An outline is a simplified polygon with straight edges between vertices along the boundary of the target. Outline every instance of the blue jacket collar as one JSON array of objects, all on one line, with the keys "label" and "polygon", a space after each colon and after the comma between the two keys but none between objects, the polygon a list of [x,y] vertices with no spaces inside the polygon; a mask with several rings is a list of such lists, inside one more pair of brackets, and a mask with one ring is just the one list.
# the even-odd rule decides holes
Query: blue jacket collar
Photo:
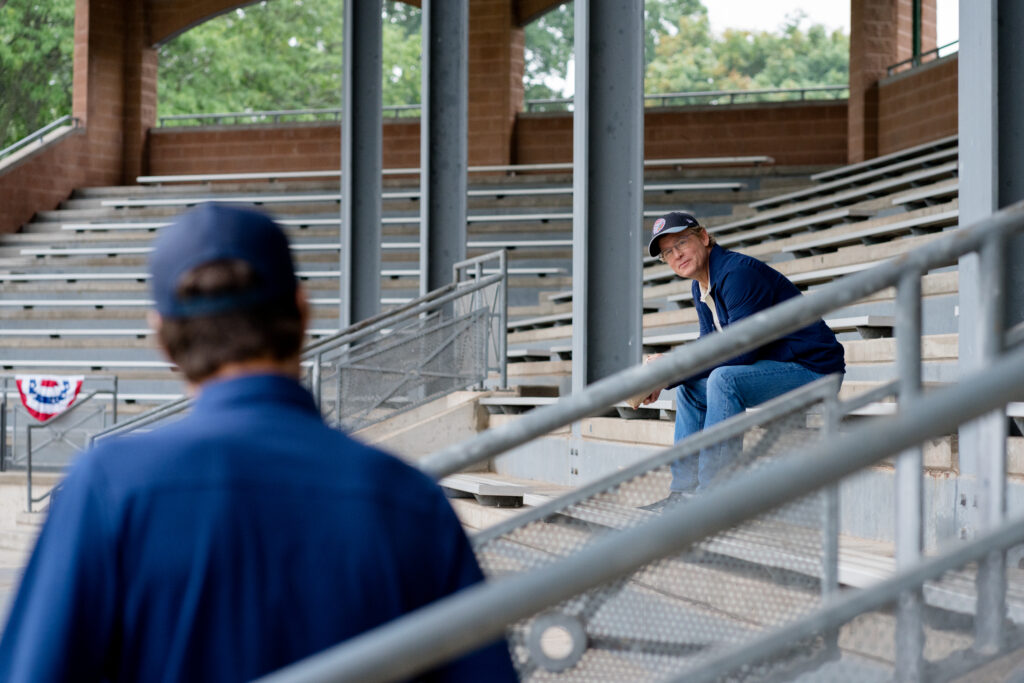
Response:
[{"label": "blue jacket collar", "polygon": [[262,402],[288,403],[313,412],[318,412],[311,394],[295,379],[283,375],[269,374],[256,374],[209,381],[201,385],[195,403],[196,408],[205,410],[222,408],[232,405]]}]

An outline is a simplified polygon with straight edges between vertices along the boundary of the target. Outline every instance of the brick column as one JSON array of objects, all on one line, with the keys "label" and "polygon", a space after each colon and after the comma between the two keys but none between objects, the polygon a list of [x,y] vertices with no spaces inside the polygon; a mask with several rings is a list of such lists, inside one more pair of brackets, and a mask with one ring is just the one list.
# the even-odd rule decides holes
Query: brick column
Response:
[{"label": "brick column", "polygon": [[[888,66],[911,57],[913,48],[913,0],[851,0],[851,30],[849,75],[850,93],[848,108],[848,162],[852,163],[877,156],[878,152],[878,81],[886,76]],[[935,47],[935,0],[922,0],[922,52]]]},{"label": "brick column", "polygon": [[92,185],[131,183],[144,168],[145,138],[147,129],[155,122],[157,52],[149,47],[143,3],[120,0],[76,0],[73,99],[73,113],[85,124],[88,151],[85,184]]},{"label": "brick column", "polygon": [[157,103],[157,77],[158,55],[148,36],[147,3],[135,2],[126,7],[126,24],[128,29],[124,46],[124,112],[123,183],[133,184],[138,176],[148,173],[148,148],[146,144],[148,129],[156,125]]},{"label": "brick column", "polygon": [[469,0],[469,63],[468,160],[470,165],[513,163],[513,133],[516,114],[523,106],[524,30],[515,23],[514,3],[510,0]]}]

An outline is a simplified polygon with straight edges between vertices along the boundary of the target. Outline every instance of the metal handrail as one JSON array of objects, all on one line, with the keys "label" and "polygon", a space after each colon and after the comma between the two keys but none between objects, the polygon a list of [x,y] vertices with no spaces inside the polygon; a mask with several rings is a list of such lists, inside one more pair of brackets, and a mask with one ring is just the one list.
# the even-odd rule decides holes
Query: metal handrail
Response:
[{"label": "metal handrail", "polygon": [[[168,122],[189,121],[213,121],[213,125],[219,125],[226,119],[234,119],[235,124],[240,123],[239,119],[252,119],[251,123],[280,123],[282,119],[287,118],[306,116],[312,116],[319,120],[340,120],[344,109],[337,108],[318,108],[230,112],[203,114],[182,114],[158,116],[157,125],[164,128]],[[403,112],[420,110],[421,104],[404,104],[400,105],[386,105],[382,107],[384,115],[390,114],[392,118],[399,118]]]},{"label": "metal handrail", "polygon": [[[499,260],[499,272],[467,281],[457,280],[409,301],[395,309],[383,312],[354,324],[336,334],[310,343],[300,352],[300,361],[307,367],[312,365],[314,374],[319,370],[316,361],[323,353],[355,343],[394,325],[419,316],[429,310],[504,281],[506,277],[507,254],[503,249],[454,263],[455,274],[471,266],[477,266],[488,260]],[[132,431],[190,409],[194,399],[184,396],[167,404],[161,405],[91,436],[90,445],[107,438]],[[507,358],[503,354],[498,357],[502,386],[505,386]],[[499,313],[503,330],[507,312],[504,308]]]},{"label": "metal handrail", "polygon": [[531,411],[518,419],[482,433],[466,441],[443,449],[421,460],[420,467],[433,476],[440,478],[492,457],[583,418],[593,415],[630,396],[646,394],[679,378],[689,376],[813,323],[830,311],[855,302],[880,290],[897,285],[910,273],[923,273],[933,269],[955,264],[961,255],[980,250],[985,241],[999,238],[1024,229],[1024,202],[1019,202],[987,219],[875,266],[832,282],[806,295],[793,298],[765,311],[731,325],[719,333],[702,337],[663,356],[658,362],[630,368],[592,384],[585,391],[562,398],[557,403]]},{"label": "metal handrail", "polygon": [[[799,95],[791,101],[806,101],[808,94],[814,93],[838,94],[849,89],[849,85],[826,85],[794,88],[696,91],[648,94],[644,95],[645,105],[649,106],[656,101],[658,106],[669,106],[669,100],[689,100],[705,98],[727,98],[728,101],[701,102],[697,104],[730,105],[735,104],[737,98],[755,97],[757,101],[771,101],[770,96],[787,95]],[[551,98],[530,100],[526,101],[526,111],[534,111],[536,107],[552,105],[568,106],[572,104],[573,98]]]},{"label": "metal handrail", "polygon": [[925,62],[952,54],[952,51],[945,55],[940,53],[950,47],[958,45],[958,39],[946,44],[921,53],[905,60],[896,63],[887,67],[887,76],[891,76],[903,70],[903,67],[915,68]]},{"label": "metal handrail", "polygon": [[[1024,379],[1024,348],[1018,348],[987,368],[954,386],[938,390],[907,406],[900,416],[865,424],[836,439],[815,444],[786,459],[743,474],[704,494],[699,505],[682,504],[640,527],[605,535],[571,557],[530,572],[474,586],[262,678],[261,683],[308,683],[332,681],[384,682],[409,677],[501,637],[505,627],[550,605],[621,578],[656,560],[683,552],[701,540],[845,478],[941,432],[950,425],[963,423],[1019,397]],[[967,559],[980,557],[994,546],[1014,541],[1003,530],[968,547],[972,554]],[[886,594],[903,587],[902,583],[889,582],[875,589]],[[928,577],[938,564],[914,569]]]},{"label": "metal handrail", "polygon": [[[276,124],[287,118],[302,117],[312,117],[316,120],[340,120],[343,108],[300,109],[230,112],[203,114],[180,114],[159,116],[156,123],[160,127],[167,127],[178,122],[194,122],[200,125],[204,122],[210,122],[214,125],[222,125],[231,120],[238,126],[245,118],[250,124],[265,123]],[[666,103],[671,100],[689,100],[703,98],[728,98],[728,102],[712,102],[712,104],[734,104],[737,98],[765,98],[754,101],[771,101],[769,97],[796,95],[793,101],[805,101],[808,95],[816,93],[833,94],[837,98],[841,92],[850,90],[848,85],[826,85],[792,88],[698,91],[648,94],[643,97],[647,104],[658,102],[660,106],[670,106]],[[539,108],[554,105],[568,107],[574,100],[570,98],[542,98],[526,100],[524,106],[526,112],[535,111]],[[408,112],[421,110],[420,103],[398,105],[386,105],[382,107],[383,115],[396,119]]]},{"label": "metal handrail", "polygon": [[73,129],[79,127],[80,123],[80,119],[70,115],[65,115],[51,123],[33,132],[9,146],[0,151],[0,159],[9,155],[34,142],[42,143],[46,135],[56,129],[70,122]]}]

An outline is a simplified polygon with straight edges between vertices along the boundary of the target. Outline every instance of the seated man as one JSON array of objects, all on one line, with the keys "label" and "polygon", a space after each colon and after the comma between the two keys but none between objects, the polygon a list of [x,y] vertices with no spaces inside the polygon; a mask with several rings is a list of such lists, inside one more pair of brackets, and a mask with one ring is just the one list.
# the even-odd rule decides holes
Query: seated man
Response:
[{"label": "seated man", "polygon": [[[844,350],[832,331],[820,320],[812,324],[668,387],[676,389],[676,418],[674,438],[676,442],[754,406],[829,374],[845,372]],[[757,259],[722,248],[691,214],[673,211],[656,220],[648,249],[679,276],[692,279],[693,302],[697,309],[701,337],[721,330],[728,325],[800,294],[796,286],[780,273]],[[737,454],[724,447],[704,449],[699,455],[673,463],[670,496],[645,508],[658,510],[710,485],[715,476],[736,459]],[[658,398],[659,389],[645,399],[648,404]]]},{"label": "seated man", "polygon": [[[464,532],[440,488],[420,471],[326,426],[310,393],[300,383],[299,354],[310,310],[297,282],[286,236],[270,218],[252,211],[210,204],[183,215],[159,234],[150,263],[156,312],[150,316],[160,344],[197,393],[190,415],[152,431],[106,440],[76,459],[51,510],[15,598],[0,646],[0,680],[7,682],[88,681],[250,681],[483,579]],[[437,669],[430,680],[517,680],[505,642],[497,642]]]}]

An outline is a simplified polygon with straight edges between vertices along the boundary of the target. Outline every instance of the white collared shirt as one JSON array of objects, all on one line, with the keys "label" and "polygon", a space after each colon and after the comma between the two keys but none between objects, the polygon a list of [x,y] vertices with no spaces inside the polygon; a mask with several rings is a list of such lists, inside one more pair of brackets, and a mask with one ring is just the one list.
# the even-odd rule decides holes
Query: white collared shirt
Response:
[{"label": "white collared shirt", "polygon": [[713,289],[713,284],[706,291],[698,281],[698,286],[700,293],[700,301],[708,306],[711,312],[714,325],[717,331],[721,331],[722,329],[717,312],[715,301],[711,293]]}]

